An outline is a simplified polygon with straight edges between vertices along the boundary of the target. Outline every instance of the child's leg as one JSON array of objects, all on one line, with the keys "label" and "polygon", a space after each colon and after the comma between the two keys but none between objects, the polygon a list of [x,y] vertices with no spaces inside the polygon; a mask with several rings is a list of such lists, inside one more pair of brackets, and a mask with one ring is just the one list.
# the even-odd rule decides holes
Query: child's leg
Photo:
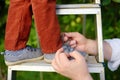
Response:
[{"label": "child's leg", "polygon": [[62,41],[60,35],[60,27],[57,19],[56,12],[56,0],[30,0],[32,1],[32,5],[33,13],[35,20],[36,24],[39,37],[41,46],[43,52],[47,54],[48,53],[55,53],[61,46],[62,48]]},{"label": "child's leg", "polygon": [[5,41],[5,46],[6,50],[4,54],[4,57],[6,65],[12,65],[19,64],[25,62],[29,62],[39,60],[43,58],[43,55],[40,49],[41,48],[35,48],[28,46],[26,46],[26,43],[28,40],[30,29],[32,17],[31,3],[30,0],[11,0],[10,3],[10,5],[8,14],[8,18],[6,30]]},{"label": "child's leg", "polygon": [[8,50],[17,50],[25,47],[26,45],[27,40],[28,40],[30,29],[31,24],[31,20],[32,12],[30,6],[30,1],[28,0],[10,0],[10,4],[8,13],[8,17],[6,27],[5,42],[5,49]]}]

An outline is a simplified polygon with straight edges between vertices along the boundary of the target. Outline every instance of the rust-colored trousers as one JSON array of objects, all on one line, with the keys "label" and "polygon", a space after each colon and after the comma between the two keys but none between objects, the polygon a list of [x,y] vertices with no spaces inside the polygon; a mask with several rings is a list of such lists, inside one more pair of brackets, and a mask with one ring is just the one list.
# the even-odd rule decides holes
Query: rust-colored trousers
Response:
[{"label": "rust-colored trousers", "polygon": [[10,0],[10,4],[8,12],[8,17],[6,26],[5,41],[5,49],[8,50],[17,50],[21,49],[25,47],[28,40],[29,35],[31,26],[32,16],[33,14],[35,22],[37,29],[37,31],[39,38],[42,50],[45,53],[51,53],[55,52],[62,46],[62,42],[60,34],[60,27],[57,19],[56,12],[56,0]]}]

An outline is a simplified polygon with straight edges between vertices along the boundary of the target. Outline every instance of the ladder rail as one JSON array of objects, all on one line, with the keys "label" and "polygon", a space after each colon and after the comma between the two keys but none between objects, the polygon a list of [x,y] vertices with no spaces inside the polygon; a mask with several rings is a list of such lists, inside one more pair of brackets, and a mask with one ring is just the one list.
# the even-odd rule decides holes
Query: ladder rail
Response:
[{"label": "ladder rail", "polygon": [[100,4],[101,2],[100,1],[102,0],[95,0],[95,4],[96,3]]},{"label": "ladder rail", "polygon": [[96,14],[97,28],[97,40],[98,44],[97,42],[98,46],[98,51],[99,55],[98,53],[98,58],[99,62],[103,63],[104,61],[104,57],[103,48],[103,44],[102,31],[102,21],[101,16],[101,12],[100,10],[99,14]]}]

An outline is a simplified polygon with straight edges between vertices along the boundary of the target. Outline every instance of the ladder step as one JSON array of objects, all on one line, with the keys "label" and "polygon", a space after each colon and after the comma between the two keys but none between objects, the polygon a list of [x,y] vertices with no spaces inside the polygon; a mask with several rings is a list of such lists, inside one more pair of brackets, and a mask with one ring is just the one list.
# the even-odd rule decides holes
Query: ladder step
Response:
[{"label": "ladder step", "polygon": [[60,15],[64,15],[67,14],[65,15],[72,14],[99,14],[101,11],[99,4],[66,4],[64,5],[56,5],[56,14]]},{"label": "ladder step", "polygon": [[[42,60],[43,61],[39,61],[27,63],[19,64],[21,65],[8,66],[8,69],[16,71],[36,71],[49,72],[55,72],[55,71],[51,65],[52,64],[49,64],[45,62]],[[88,67],[90,72],[93,73],[100,73],[103,69],[103,65],[99,63],[93,63],[95,64],[92,63],[88,63]]]},{"label": "ladder step", "polygon": [[100,8],[100,4],[58,4],[57,6],[56,4],[56,9],[66,9],[73,8],[71,9],[76,8]]}]

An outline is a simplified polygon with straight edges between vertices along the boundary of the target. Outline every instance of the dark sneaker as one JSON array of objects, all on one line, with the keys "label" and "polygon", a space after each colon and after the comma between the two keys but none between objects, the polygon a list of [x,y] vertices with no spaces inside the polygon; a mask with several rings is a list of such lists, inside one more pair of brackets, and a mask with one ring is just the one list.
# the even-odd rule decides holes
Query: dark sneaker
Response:
[{"label": "dark sneaker", "polygon": [[11,66],[9,65],[14,65],[26,62],[30,62],[43,59],[43,55],[40,49],[41,48],[35,48],[28,46],[26,46],[26,47],[20,50],[14,51],[12,51],[6,50],[4,54],[5,61],[6,65]]}]

